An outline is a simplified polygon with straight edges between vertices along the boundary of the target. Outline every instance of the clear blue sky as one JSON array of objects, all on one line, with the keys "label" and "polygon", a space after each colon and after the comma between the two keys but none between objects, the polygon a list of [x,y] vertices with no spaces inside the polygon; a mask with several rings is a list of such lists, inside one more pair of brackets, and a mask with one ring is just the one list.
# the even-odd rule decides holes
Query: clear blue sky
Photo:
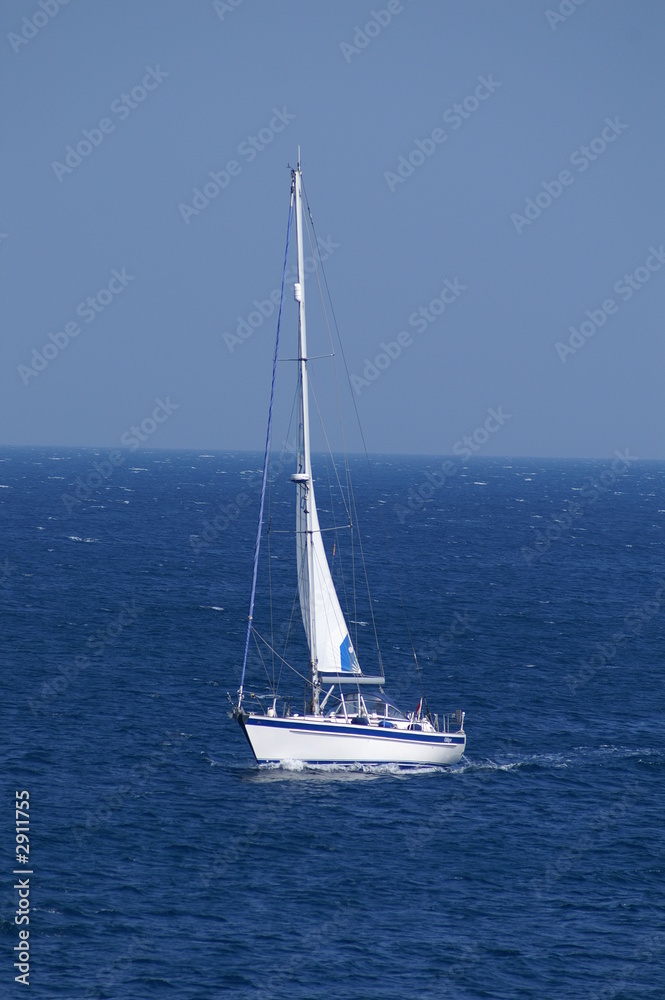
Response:
[{"label": "clear blue sky", "polygon": [[[625,448],[640,458],[665,458],[663,132],[665,5],[659,0],[558,0],[375,0],[215,0],[4,0],[0,9],[4,143],[0,246],[2,270],[2,444],[120,446],[124,435],[165,403],[146,445],[159,448],[248,449],[263,445],[275,317],[255,316],[252,335],[234,345],[237,328],[280,283],[290,175],[298,143],[317,232],[330,246],[326,268],[369,451],[450,454],[456,441],[484,426],[490,409],[507,415],[483,442],[479,454],[608,457]],[[216,195],[193,214],[195,187]],[[384,343],[398,356],[374,362]]]}]

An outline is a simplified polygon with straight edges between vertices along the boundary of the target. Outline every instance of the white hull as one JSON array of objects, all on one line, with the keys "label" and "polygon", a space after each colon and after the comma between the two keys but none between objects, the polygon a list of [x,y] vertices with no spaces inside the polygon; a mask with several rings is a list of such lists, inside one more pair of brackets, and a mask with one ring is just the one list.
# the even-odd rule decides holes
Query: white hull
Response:
[{"label": "white hull", "polygon": [[449,765],[459,761],[464,751],[467,738],[462,730],[450,734],[382,728],[378,726],[361,726],[329,719],[320,716],[273,718],[262,715],[248,715],[239,720],[257,761],[261,763],[279,763],[287,761],[301,761],[307,763],[388,763],[403,766],[428,765]]}]

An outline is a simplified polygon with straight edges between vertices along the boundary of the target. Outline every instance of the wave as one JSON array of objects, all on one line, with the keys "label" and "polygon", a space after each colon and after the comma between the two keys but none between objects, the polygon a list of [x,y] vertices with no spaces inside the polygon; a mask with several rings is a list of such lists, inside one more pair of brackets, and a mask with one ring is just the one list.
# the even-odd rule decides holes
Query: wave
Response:
[{"label": "wave", "polygon": [[405,778],[430,774],[441,773],[451,769],[432,765],[408,765],[402,766],[395,764],[328,763],[312,764],[297,760],[290,760],[279,763],[271,763],[254,765],[251,776],[254,780],[265,781],[297,779],[323,781],[341,781],[374,780],[384,777]]},{"label": "wave", "polygon": [[664,758],[661,750],[609,745],[588,747],[573,747],[568,752],[521,754],[503,754],[496,759],[486,758],[475,760],[464,755],[459,762],[446,768],[449,772],[457,774],[478,771],[514,771],[524,768],[552,771],[596,761],[605,763],[607,757],[611,756],[615,759],[635,759],[639,761],[646,757]]}]

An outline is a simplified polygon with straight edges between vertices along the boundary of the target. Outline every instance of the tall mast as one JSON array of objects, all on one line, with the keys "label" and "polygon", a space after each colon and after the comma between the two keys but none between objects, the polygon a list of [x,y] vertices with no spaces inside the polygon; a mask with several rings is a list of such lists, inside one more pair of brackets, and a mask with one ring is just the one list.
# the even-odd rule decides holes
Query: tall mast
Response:
[{"label": "tall mast", "polygon": [[319,688],[316,643],[316,632],[314,622],[315,602],[311,505],[309,497],[312,483],[309,417],[307,350],[305,298],[304,242],[302,218],[302,176],[300,160],[300,149],[298,149],[298,162],[293,174],[294,186],[297,253],[297,283],[295,287],[295,298],[299,305],[298,357],[300,390],[300,429],[298,445],[298,475],[304,477],[297,492],[297,503],[304,505],[305,523],[305,556],[307,561],[309,633],[310,645],[310,664],[312,676],[314,712],[318,714]]}]

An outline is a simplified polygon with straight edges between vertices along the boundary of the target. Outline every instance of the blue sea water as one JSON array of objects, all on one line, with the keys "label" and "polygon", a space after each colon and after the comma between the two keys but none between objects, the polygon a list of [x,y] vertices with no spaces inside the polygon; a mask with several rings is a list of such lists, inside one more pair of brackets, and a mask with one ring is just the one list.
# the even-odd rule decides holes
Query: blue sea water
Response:
[{"label": "blue sea water", "polygon": [[[465,709],[468,752],[450,771],[258,767],[229,711],[227,693],[237,690],[249,596],[260,462],[259,455],[135,452],[113,467],[104,451],[29,449],[0,453],[0,598],[2,613],[0,858],[2,863],[0,996],[26,995],[16,982],[15,790],[30,793],[30,995],[39,998],[453,998],[457,1000],[533,998],[661,998],[665,995],[664,778],[665,465],[618,458],[607,462],[476,459],[465,464],[431,458],[379,457],[374,464],[375,492],[359,460],[356,485],[390,694],[410,709],[420,694],[383,538],[383,522],[432,710]],[[292,591],[277,600],[277,615],[291,615]]]}]

